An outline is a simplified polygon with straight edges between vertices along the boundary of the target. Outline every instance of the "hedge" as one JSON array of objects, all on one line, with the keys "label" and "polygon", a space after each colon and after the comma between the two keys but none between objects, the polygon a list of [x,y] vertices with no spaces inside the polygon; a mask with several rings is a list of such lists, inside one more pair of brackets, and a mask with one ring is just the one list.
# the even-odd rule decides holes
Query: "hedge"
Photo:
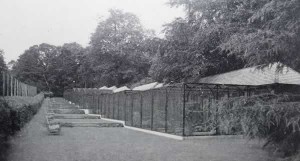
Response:
[{"label": "hedge", "polygon": [[30,121],[32,117],[36,114],[40,107],[42,103],[44,98],[44,93],[39,93],[41,94],[34,96],[36,97],[3,97],[0,101],[0,160],[6,160],[7,155],[9,146],[9,144],[7,141],[9,136],[13,135],[14,134],[23,127],[26,123]]},{"label": "hedge", "polygon": [[6,139],[9,135],[12,135],[23,127],[26,123],[30,121],[32,117],[36,114],[40,107],[42,103],[44,98],[44,94],[40,93],[34,97],[3,97],[5,98],[0,100],[0,135],[1,137]]}]

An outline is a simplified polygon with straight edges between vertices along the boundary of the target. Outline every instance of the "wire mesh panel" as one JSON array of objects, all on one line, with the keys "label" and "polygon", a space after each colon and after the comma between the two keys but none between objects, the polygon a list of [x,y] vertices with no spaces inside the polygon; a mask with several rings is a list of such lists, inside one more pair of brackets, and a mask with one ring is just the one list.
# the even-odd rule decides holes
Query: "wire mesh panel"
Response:
[{"label": "wire mesh panel", "polygon": [[119,108],[120,110],[119,105],[119,101],[120,95],[117,93],[115,93],[114,96],[114,119],[119,120],[120,120],[119,115]]},{"label": "wire mesh panel", "polygon": [[124,92],[119,92],[118,95],[119,98],[118,99],[119,103],[117,104],[119,105],[118,107],[119,111],[118,109],[119,112],[118,115],[118,119],[121,120],[125,120],[126,104],[126,93]]},{"label": "wire mesh panel", "polygon": [[153,101],[153,93],[150,89],[149,91],[145,91],[141,93],[142,95],[142,100],[143,98],[142,103],[143,103],[142,106],[142,128],[147,129],[151,129],[152,121],[151,122],[152,117]]},{"label": "wire mesh panel", "polygon": [[99,95],[94,95],[94,105],[93,114],[99,114]]},{"label": "wire mesh panel", "polygon": [[142,106],[142,96],[140,92],[136,93],[133,93],[131,94],[133,99],[133,111],[132,115],[133,113],[132,120],[133,122],[132,126],[137,127],[141,127],[142,121],[141,123],[142,110],[141,112]]},{"label": "wire mesh panel", "polygon": [[215,102],[214,96],[211,92],[207,90],[203,91],[204,90],[187,89],[186,91],[185,106],[185,119],[186,121],[184,134],[187,135],[201,135],[204,133],[213,132],[215,129],[213,116],[212,116],[214,112],[212,108],[212,103]]},{"label": "wire mesh panel", "polygon": [[108,117],[108,102],[109,100],[108,99],[109,95],[104,95],[104,97],[103,102],[104,100],[103,105],[103,111],[104,109],[103,114],[104,117]]},{"label": "wire mesh panel", "polygon": [[153,129],[154,131],[165,132],[166,130],[166,90],[152,90],[153,94],[154,94],[153,97]]},{"label": "wire mesh panel", "polygon": [[109,96],[108,111],[109,111],[108,118],[112,118],[111,119],[113,118],[114,106],[114,95],[110,94],[107,96]]},{"label": "wire mesh panel", "polygon": [[131,94],[126,94],[126,109],[125,107],[126,111],[125,124],[128,126],[132,126],[133,122],[132,124],[133,120],[132,122],[133,118],[133,98],[134,98],[132,94],[130,93]]},{"label": "wire mesh panel", "polygon": [[104,95],[102,94],[100,95],[99,96],[99,114],[102,115],[103,115],[103,108],[104,104],[103,106],[104,102]]},{"label": "wire mesh panel", "polygon": [[170,133],[178,135],[182,135],[183,131],[183,90],[180,88],[168,88],[167,91],[167,133]]}]

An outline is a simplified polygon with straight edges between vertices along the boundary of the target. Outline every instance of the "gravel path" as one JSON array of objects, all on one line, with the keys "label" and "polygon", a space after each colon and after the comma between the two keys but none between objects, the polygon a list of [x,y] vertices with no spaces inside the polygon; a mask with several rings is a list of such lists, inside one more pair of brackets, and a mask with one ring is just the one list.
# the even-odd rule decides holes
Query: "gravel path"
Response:
[{"label": "gravel path", "polygon": [[45,123],[45,118],[44,109],[46,104],[44,103],[42,109],[33,119],[20,133],[11,140],[11,145],[10,154],[7,160],[14,161],[143,161],[141,160],[150,161],[267,161],[272,160],[265,151],[259,148],[257,144],[251,143],[245,144],[246,141],[241,139],[216,139],[194,140],[189,140],[179,141],[134,131],[124,128],[101,128],[85,127],[63,128],[61,135],[55,136],[48,135]]}]

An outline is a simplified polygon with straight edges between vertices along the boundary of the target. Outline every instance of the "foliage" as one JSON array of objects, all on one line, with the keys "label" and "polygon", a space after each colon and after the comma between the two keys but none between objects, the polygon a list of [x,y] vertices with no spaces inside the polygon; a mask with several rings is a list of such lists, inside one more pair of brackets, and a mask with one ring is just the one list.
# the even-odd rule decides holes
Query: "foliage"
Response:
[{"label": "foliage", "polygon": [[4,99],[0,99],[0,160],[6,160],[6,158],[8,151],[9,146],[8,137],[14,134],[19,130],[32,118],[34,114],[36,114],[39,108],[40,107],[44,97],[42,93],[34,97],[5,97]]},{"label": "foliage", "polygon": [[0,72],[7,70],[7,67],[4,60],[4,51],[0,49]]},{"label": "foliage", "polygon": [[150,62],[148,57],[149,49],[144,42],[146,40],[151,41],[148,32],[142,26],[138,18],[133,14],[119,10],[109,10],[110,15],[106,20],[100,21],[96,30],[91,36],[90,47],[88,51],[88,60],[90,63],[90,67],[94,76],[92,80],[94,82],[94,86],[104,86],[102,85],[110,86],[114,85],[119,86],[138,81],[148,75],[148,70],[150,66]]},{"label": "foliage", "polygon": [[[248,65],[267,64],[280,61],[296,69],[299,68],[299,41],[299,21],[300,23],[299,10],[300,4],[298,0],[169,0],[170,6],[184,6],[186,10],[187,15],[179,29],[174,23],[170,24],[176,31],[181,30],[189,42],[200,41],[200,49],[207,49],[216,52],[215,54],[219,54],[234,55],[244,61]],[[207,61],[204,56],[201,61]],[[215,55],[212,51],[209,55]],[[176,35],[173,32],[172,36]],[[169,29],[167,31],[173,31]]]},{"label": "foliage", "polygon": [[202,77],[241,68],[245,65],[245,60],[234,54],[229,54],[229,50],[224,50],[219,46],[228,39],[228,36],[235,32],[236,29],[228,24],[231,21],[224,20],[216,22],[217,17],[213,15],[216,10],[221,10],[224,6],[221,4],[214,4],[224,2],[222,1],[183,0],[170,1],[170,4],[176,6],[185,6],[188,17],[184,18],[179,18],[166,25],[164,30],[166,37],[165,43],[161,47],[160,52],[157,56],[157,61],[153,63],[150,73],[153,78],[160,80],[164,79],[168,81],[180,82],[185,81],[192,81],[196,80],[200,77]]},{"label": "foliage", "polygon": [[30,121],[32,117],[36,114],[39,109],[44,98],[44,94],[42,93],[39,94],[34,97],[6,97],[5,100],[7,101],[9,109],[10,109],[10,117],[8,120],[11,124],[10,128],[9,128],[12,134],[21,129],[26,123]]},{"label": "foliage", "polygon": [[47,44],[42,44],[38,45],[35,45],[31,47],[22,54],[17,61],[17,62],[14,67],[14,72],[20,80],[29,84],[31,84],[35,83],[39,89],[46,90],[51,90],[51,76],[54,66],[53,60],[59,53],[59,51],[55,46]]},{"label": "foliage", "polygon": [[300,102],[294,102],[295,100],[299,101],[299,96],[285,95],[272,95],[261,95],[249,97],[242,97],[229,99],[228,101],[220,101],[217,106],[218,106],[219,128],[222,133],[237,133],[241,132],[247,136],[251,138],[260,138],[266,140],[265,146],[269,146],[274,147],[276,151],[283,152],[285,156],[295,154],[300,147]]},{"label": "foliage", "polygon": [[64,88],[73,87],[79,80],[77,73],[79,69],[81,61],[81,56],[85,50],[81,46],[75,43],[65,44],[61,47],[56,46],[43,43],[45,44],[35,45],[31,47],[22,54],[14,65],[13,68],[13,73],[22,81],[28,84],[32,84],[38,87],[39,90],[44,91],[49,91],[54,90],[56,95],[62,95]]},{"label": "foliage", "polygon": [[10,119],[11,111],[7,103],[8,102],[6,102],[2,100],[0,100],[0,127],[1,125],[0,130],[0,138],[2,141],[2,138],[7,139],[7,135],[8,137],[11,133],[11,121]]},{"label": "foliage", "polygon": [[64,90],[75,87],[90,87],[111,86],[113,85],[118,86],[135,83],[148,76],[148,71],[150,67],[150,61],[154,51],[152,47],[157,45],[157,41],[153,36],[152,32],[144,29],[140,23],[139,19],[133,14],[117,10],[110,10],[110,15],[106,20],[101,20],[95,32],[91,37],[90,46],[83,48],[79,44],[75,43],[64,44],[63,46],[56,46],[44,43],[39,45],[35,45],[26,50],[13,65],[13,71],[20,80],[28,84],[32,84],[36,86],[42,91],[53,91],[56,96],[62,96]]}]

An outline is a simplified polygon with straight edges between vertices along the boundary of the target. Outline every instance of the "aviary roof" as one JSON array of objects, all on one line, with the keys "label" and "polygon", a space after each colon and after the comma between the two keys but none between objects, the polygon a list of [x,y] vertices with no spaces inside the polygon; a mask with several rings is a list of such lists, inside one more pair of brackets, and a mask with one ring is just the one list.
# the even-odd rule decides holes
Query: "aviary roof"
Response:
[{"label": "aviary roof", "polygon": [[282,84],[289,84],[300,85],[300,73],[294,70],[289,67],[285,66],[280,70],[278,70],[277,65],[283,65],[279,63],[275,63],[275,64],[263,67],[264,68],[259,68],[259,66],[251,67],[233,71],[226,73],[216,75],[202,78],[198,81],[199,83],[214,84],[235,85],[246,85],[255,86],[273,84],[277,83]]}]

